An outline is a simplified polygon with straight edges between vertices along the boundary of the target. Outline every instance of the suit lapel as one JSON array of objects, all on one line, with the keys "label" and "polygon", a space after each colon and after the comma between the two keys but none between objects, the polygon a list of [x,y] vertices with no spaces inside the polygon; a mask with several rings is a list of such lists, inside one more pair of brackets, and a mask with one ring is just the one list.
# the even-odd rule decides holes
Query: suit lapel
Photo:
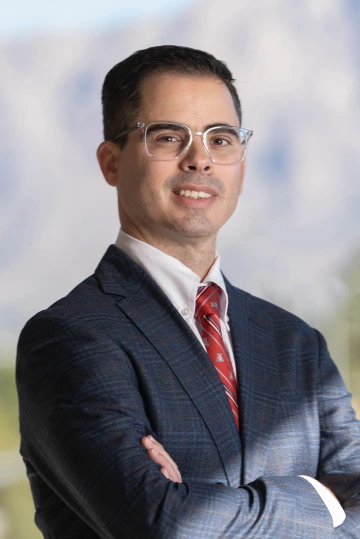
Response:
[{"label": "suit lapel", "polygon": [[116,301],[117,305],[148,339],[168,364],[202,417],[217,447],[230,486],[238,487],[240,483],[241,465],[240,439],[227,398],[219,378],[208,356],[196,337],[178,312],[154,281],[138,266],[116,247],[111,246],[96,271],[104,292],[123,296]]},{"label": "suit lapel", "polygon": [[246,484],[265,474],[267,452],[272,442],[276,423],[278,402],[278,367],[273,330],[270,314],[266,317],[266,312],[256,306],[256,299],[249,295],[235,288],[226,281],[227,290],[229,295],[229,308],[230,332],[237,369],[238,383],[241,440],[242,440],[242,484]]}]

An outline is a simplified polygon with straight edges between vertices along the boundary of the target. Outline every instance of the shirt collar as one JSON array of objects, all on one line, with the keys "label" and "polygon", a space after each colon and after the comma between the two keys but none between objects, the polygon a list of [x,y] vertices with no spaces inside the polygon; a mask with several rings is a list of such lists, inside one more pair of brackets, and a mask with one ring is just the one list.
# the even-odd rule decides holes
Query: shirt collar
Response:
[{"label": "shirt collar", "polygon": [[129,235],[120,229],[115,245],[146,271],[158,285],[180,313],[186,319],[194,317],[197,290],[199,286],[214,283],[218,285],[222,291],[221,296],[221,317],[228,327],[228,319],[227,315],[228,303],[228,297],[223,277],[220,268],[220,256],[216,251],[216,258],[208,273],[202,282],[199,276],[177,259],[152,246]]}]

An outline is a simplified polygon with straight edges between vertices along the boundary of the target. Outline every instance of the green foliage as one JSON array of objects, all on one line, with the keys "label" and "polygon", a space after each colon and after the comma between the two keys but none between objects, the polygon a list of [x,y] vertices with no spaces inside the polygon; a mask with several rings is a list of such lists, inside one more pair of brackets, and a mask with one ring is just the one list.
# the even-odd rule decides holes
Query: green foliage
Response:
[{"label": "green foliage", "polygon": [[[4,488],[0,489],[0,505],[1,513],[0,518],[4,518],[10,527],[5,539],[39,539],[43,536],[36,527],[34,523],[34,507],[29,484],[25,476],[25,468],[24,470],[24,481],[14,483]],[[15,381],[15,372],[13,367],[7,366],[0,368],[0,457],[1,459],[1,451],[18,450],[20,443],[18,413],[18,405]]]},{"label": "green foliage", "polygon": [[19,433],[18,410],[18,406],[15,382],[15,375],[14,368],[8,367],[0,368],[0,430],[1,434],[0,441],[0,451],[5,450],[12,449],[15,447],[19,447]]},{"label": "green foliage", "polygon": [[0,506],[4,514],[9,525],[9,530],[4,539],[41,539],[43,536],[37,528],[34,522],[34,506],[30,491],[28,481],[24,481],[0,490]]}]

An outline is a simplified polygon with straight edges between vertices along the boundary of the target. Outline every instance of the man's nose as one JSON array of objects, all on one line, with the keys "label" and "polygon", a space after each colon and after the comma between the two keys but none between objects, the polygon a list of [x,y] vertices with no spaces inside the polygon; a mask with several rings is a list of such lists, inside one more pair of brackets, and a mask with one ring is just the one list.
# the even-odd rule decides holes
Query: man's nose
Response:
[{"label": "man's nose", "polygon": [[209,157],[203,145],[202,136],[194,134],[193,138],[192,143],[190,147],[187,152],[181,160],[180,167],[185,171],[191,171],[201,173],[210,172],[212,168],[212,162]]}]

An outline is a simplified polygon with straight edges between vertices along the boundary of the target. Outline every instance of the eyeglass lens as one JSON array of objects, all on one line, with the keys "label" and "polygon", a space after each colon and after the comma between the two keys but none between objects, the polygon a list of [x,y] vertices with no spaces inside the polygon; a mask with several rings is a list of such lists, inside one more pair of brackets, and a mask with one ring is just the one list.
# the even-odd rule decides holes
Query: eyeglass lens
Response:
[{"label": "eyeglass lens", "polygon": [[[184,150],[188,147],[190,140],[190,131],[183,126],[178,124],[159,123],[155,123],[149,124],[146,130],[145,142],[147,151],[151,156],[160,160],[173,160],[179,157]],[[241,160],[245,154],[246,144],[246,132],[240,129],[226,126],[218,126],[207,130],[205,140],[206,149],[211,159],[215,162],[221,164],[232,164]]]}]

